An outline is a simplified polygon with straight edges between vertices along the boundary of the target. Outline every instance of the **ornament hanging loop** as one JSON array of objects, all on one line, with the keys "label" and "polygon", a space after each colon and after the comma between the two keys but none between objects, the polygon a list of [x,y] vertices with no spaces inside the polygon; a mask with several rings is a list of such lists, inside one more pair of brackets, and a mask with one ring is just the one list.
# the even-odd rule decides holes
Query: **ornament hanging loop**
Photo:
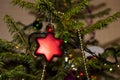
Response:
[{"label": "ornament hanging loop", "polygon": [[54,32],[54,25],[52,23],[52,13],[50,11],[50,15],[49,13],[50,16],[49,19],[49,23],[46,27],[46,31],[49,33]]},{"label": "ornament hanging loop", "polygon": [[46,31],[49,33],[55,32],[54,31],[54,25],[50,23],[50,25],[49,23],[46,27]]},{"label": "ornament hanging loop", "polygon": [[52,13],[50,13],[50,24],[52,24]]}]

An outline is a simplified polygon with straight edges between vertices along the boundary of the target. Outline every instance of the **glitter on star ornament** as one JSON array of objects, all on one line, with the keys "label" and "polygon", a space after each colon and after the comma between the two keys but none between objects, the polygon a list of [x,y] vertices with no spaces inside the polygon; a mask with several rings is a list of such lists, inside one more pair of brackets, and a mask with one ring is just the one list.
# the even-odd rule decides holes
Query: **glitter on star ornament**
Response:
[{"label": "glitter on star ornament", "polygon": [[54,56],[61,56],[62,55],[62,51],[61,51],[60,47],[63,41],[60,39],[55,38],[53,32],[52,28],[50,25],[47,29],[48,35],[47,33],[46,37],[38,37],[37,40],[38,46],[39,46],[35,53],[35,55],[41,55],[41,54],[45,56],[45,57],[48,62],[51,61]]}]

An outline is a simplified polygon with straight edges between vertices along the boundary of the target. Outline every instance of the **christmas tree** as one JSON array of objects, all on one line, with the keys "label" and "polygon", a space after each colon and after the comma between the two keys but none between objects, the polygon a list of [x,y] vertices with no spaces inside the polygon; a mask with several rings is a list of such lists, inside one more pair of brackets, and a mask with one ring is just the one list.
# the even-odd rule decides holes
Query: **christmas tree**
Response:
[{"label": "christmas tree", "polygon": [[[99,46],[99,41],[98,41],[94,38],[95,36],[95,30],[99,30],[102,29],[119,18],[120,18],[120,12],[117,12],[112,15],[105,18],[94,23],[93,22],[92,20],[97,17],[101,17],[107,15],[110,11],[110,9],[106,9],[102,11],[92,15],[91,11],[100,8],[100,6],[98,7],[94,7],[90,5],[88,0],[36,0],[33,2],[31,2],[23,0],[12,0],[13,5],[17,5],[23,8],[27,9],[31,11],[30,14],[35,14],[36,18],[33,22],[28,25],[25,25],[21,22],[16,22],[11,16],[7,15],[5,15],[4,20],[7,25],[9,29],[9,31],[13,37],[13,41],[8,41],[0,39],[0,79],[3,80],[101,80],[101,77],[104,77],[105,80],[120,80],[120,76],[114,77],[114,75],[120,75],[120,63],[119,59],[120,55],[120,44],[118,43],[108,44],[111,45],[111,46],[104,49]],[[88,34],[92,34],[91,35],[90,39],[86,41],[84,37]],[[47,22],[47,26],[43,26],[43,22]],[[108,58],[112,58],[110,59],[108,61]]]}]

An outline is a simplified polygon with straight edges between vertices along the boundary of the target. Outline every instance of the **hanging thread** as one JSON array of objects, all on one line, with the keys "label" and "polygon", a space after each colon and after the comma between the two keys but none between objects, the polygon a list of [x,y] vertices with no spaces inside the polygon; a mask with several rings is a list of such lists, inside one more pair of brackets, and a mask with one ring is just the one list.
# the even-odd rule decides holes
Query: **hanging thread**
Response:
[{"label": "hanging thread", "polygon": [[86,62],[85,53],[83,47],[82,35],[81,34],[79,28],[78,30],[78,34],[80,42],[80,47],[82,55],[84,68],[85,69],[85,73],[87,78],[87,80],[90,80],[87,67]]}]

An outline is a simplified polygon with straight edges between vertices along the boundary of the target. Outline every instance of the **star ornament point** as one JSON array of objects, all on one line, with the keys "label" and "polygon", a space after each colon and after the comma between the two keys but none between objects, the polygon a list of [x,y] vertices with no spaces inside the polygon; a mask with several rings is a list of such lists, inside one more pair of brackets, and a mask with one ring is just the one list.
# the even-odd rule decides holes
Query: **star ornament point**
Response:
[{"label": "star ornament point", "polygon": [[47,61],[51,61],[54,56],[61,56],[62,55],[62,51],[61,51],[60,47],[63,41],[60,39],[55,38],[53,34],[52,33],[48,33],[46,37],[42,38],[41,37],[37,38],[38,48],[35,53],[37,55],[42,55],[40,54],[44,55]]}]

